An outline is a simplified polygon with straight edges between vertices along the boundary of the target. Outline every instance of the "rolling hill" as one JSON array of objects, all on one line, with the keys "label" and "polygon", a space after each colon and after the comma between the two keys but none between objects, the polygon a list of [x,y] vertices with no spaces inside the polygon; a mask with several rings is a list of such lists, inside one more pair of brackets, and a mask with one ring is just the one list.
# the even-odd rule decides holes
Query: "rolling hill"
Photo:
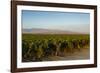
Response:
[{"label": "rolling hill", "polygon": [[29,34],[83,34],[85,33],[81,33],[69,31],[61,30],[49,29],[43,29],[37,28],[34,28],[30,29],[22,29],[22,33]]}]

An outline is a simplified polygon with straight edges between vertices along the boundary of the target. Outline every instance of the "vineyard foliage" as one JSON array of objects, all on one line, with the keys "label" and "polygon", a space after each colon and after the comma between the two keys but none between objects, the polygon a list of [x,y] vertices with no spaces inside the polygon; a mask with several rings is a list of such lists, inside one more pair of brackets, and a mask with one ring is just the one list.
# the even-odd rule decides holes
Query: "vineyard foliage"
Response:
[{"label": "vineyard foliage", "polygon": [[72,53],[75,51],[73,50],[77,50],[79,51],[85,47],[88,46],[89,48],[90,40],[89,35],[80,35],[82,34],[78,35],[74,34],[73,35],[59,34],[60,35],[56,34],[22,34],[22,62],[30,62],[30,61],[34,62],[39,61],[43,61],[44,58],[48,58],[50,56],[63,56],[67,53]]}]

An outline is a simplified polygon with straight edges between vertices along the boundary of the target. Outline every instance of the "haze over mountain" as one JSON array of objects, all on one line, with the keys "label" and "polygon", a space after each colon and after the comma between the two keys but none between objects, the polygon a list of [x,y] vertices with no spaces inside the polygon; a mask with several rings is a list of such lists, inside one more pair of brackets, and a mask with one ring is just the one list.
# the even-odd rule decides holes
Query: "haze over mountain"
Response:
[{"label": "haze over mountain", "polygon": [[22,33],[29,34],[89,34],[87,33],[82,33],[69,31],[63,30],[50,29],[46,29],[38,28],[34,28],[30,29],[22,29]]}]

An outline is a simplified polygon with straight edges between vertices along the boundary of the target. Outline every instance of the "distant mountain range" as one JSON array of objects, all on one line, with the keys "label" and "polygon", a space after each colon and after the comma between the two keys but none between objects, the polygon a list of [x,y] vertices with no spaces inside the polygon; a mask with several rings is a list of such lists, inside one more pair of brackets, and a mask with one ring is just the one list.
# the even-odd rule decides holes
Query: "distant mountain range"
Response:
[{"label": "distant mountain range", "polygon": [[22,33],[29,34],[85,34],[83,33],[72,32],[70,31],[60,30],[48,29],[43,29],[37,28],[34,28],[30,29],[22,29]]}]

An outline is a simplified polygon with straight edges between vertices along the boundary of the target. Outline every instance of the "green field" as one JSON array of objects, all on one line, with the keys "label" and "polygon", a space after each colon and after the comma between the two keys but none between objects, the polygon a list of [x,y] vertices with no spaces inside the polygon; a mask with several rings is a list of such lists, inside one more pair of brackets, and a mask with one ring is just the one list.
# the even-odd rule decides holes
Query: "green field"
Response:
[{"label": "green field", "polygon": [[25,40],[29,41],[32,40],[43,40],[47,39],[48,40],[52,39],[55,40],[53,39],[58,40],[66,40],[79,39],[89,39],[89,35],[87,33],[86,35],[80,34],[76,35],[78,34],[69,35],[63,34],[22,34],[22,39]]},{"label": "green field", "polygon": [[51,60],[49,61],[56,60],[56,58],[55,57],[59,58],[57,59],[58,61],[60,56],[61,57],[66,57],[66,54],[69,53],[74,54],[73,52],[77,50],[78,51],[83,50],[81,49],[88,48],[89,50],[89,44],[90,38],[88,37],[91,37],[87,34],[75,34],[71,35],[61,34],[22,34],[22,59],[23,57],[22,62],[26,62],[35,61],[35,62],[40,61],[46,61]]}]

